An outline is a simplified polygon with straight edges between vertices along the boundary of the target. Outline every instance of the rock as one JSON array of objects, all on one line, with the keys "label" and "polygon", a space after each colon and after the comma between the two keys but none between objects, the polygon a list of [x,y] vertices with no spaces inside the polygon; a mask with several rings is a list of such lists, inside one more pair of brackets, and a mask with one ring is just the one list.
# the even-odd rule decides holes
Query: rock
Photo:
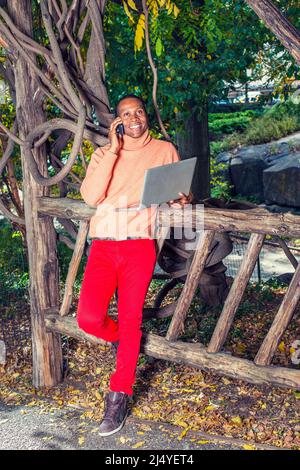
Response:
[{"label": "rock", "polygon": [[281,159],[270,167],[264,170],[263,175],[264,197],[267,204],[275,203],[275,204],[300,208],[300,152],[296,152]]},{"label": "rock", "polygon": [[219,164],[221,163],[227,165],[227,169],[224,169],[220,172],[224,179],[234,186],[234,193],[249,197],[250,196],[255,197],[259,203],[264,201],[263,174],[264,170],[275,164],[282,159],[288,156],[290,152],[290,146],[286,143],[277,144],[271,144],[256,145],[238,148],[230,152],[221,152],[216,158],[216,163]]},{"label": "rock", "polygon": [[277,280],[283,284],[289,285],[291,281],[294,274],[295,273],[284,273],[275,277]]},{"label": "rock", "polygon": [[271,212],[276,213],[285,213],[289,212],[295,215],[300,215],[300,207],[297,211],[297,208],[289,206],[282,206],[274,204],[268,204],[262,203],[257,206],[268,210]]},{"label": "rock", "polygon": [[245,196],[251,196],[256,198],[260,202],[264,201],[263,174],[264,170],[280,161],[288,155],[289,149],[287,144],[282,144],[276,148],[273,145],[258,145],[241,148],[231,160],[230,169],[231,181],[235,188],[236,193]]},{"label": "rock", "polygon": [[6,346],[4,341],[2,340],[0,340],[0,364],[5,365],[6,363]]}]

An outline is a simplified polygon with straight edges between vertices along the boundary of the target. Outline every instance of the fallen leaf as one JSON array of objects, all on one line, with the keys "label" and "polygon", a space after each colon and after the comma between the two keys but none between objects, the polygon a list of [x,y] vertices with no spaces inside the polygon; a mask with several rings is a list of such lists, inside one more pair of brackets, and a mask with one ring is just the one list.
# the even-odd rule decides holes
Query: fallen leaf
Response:
[{"label": "fallen leaf", "polygon": [[256,447],[254,445],[246,444],[244,446],[243,444],[243,449],[246,450],[256,450]]},{"label": "fallen leaf", "polygon": [[146,442],[145,441],[141,441],[132,446],[132,449],[136,449],[142,446],[144,446],[142,445]]},{"label": "fallen leaf", "polygon": [[231,420],[234,424],[241,426],[242,425],[242,421],[240,417],[238,416],[234,416],[236,417],[232,417]]}]

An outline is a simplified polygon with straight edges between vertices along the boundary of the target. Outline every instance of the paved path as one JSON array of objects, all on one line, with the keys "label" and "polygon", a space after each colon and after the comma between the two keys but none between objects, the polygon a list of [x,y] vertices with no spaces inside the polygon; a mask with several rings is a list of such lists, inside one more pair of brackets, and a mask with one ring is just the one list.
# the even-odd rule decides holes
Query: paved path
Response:
[{"label": "paved path", "polygon": [[[81,411],[71,409],[51,411],[43,410],[37,407],[15,406],[8,406],[0,403],[0,450],[112,450],[133,450],[132,455],[136,455],[135,449],[160,450],[178,450],[182,451],[203,450],[231,450],[244,449],[244,445],[249,443],[224,437],[210,436],[200,432],[190,431],[181,439],[179,439],[184,428],[175,426],[137,419],[131,415],[127,420],[122,430],[111,437],[100,437],[97,433],[98,422],[80,418]],[[271,449],[271,446],[258,446],[264,449]]]}]

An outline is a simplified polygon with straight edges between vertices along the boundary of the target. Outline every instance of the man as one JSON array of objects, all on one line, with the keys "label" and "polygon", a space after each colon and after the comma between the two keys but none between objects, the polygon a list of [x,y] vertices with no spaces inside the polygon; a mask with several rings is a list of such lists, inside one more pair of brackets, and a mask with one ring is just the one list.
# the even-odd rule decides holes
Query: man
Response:
[{"label": "man", "polygon": [[[148,119],[144,103],[140,98],[134,95],[127,95],[117,103],[117,116],[110,126],[108,145],[98,149],[92,154],[90,163],[80,189],[81,195],[86,203],[97,208],[95,215],[91,218],[89,234],[92,244],[85,271],[78,306],[77,318],[79,327],[88,333],[117,345],[116,369],[110,380],[110,390],[105,399],[106,404],[104,417],[99,430],[100,435],[107,436],[119,431],[124,424],[127,414],[127,398],[133,394],[133,387],[140,348],[142,315],[144,302],[156,262],[155,239],[153,235],[153,226],[157,208],[150,208],[134,211],[116,211],[117,208],[138,205],[145,171],[150,168],[178,161],[179,157],[175,148],[171,143],[152,138],[149,133]],[[118,288],[118,322],[107,316],[109,304],[117,286]],[[182,195],[176,205],[189,203],[188,196]],[[117,128],[122,123],[124,127],[124,135],[117,134]]]}]

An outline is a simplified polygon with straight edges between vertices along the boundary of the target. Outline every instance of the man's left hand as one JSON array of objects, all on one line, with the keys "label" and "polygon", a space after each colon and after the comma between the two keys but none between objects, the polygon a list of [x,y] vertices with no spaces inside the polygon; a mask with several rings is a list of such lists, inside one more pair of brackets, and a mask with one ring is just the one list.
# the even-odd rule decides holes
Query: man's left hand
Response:
[{"label": "man's left hand", "polygon": [[185,195],[184,193],[180,192],[178,193],[180,197],[179,199],[169,201],[168,203],[170,207],[175,208],[181,208],[186,204],[190,204],[193,198],[191,191],[190,190],[189,195]]}]

